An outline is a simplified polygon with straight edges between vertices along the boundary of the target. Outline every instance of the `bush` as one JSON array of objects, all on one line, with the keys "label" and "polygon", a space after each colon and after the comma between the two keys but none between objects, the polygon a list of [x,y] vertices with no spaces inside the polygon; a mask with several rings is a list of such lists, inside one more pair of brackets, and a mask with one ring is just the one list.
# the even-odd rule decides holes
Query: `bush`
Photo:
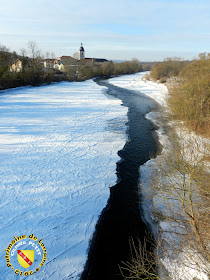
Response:
[{"label": "bush", "polygon": [[195,60],[191,62],[185,62],[181,60],[176,58],[172,59],[168,58],[164,62],[155,64],[152,69],[150,76],[153,80],[158,80],[163,83],[167,81],[167,78],[175,77],[179,77],[179,84],[175,83],[173,87],[169,89],[170,91],[170,96],[168,100],[172,115],[174,119],[186,121],[186,124],[188,127],[196,132],[208,137],[210,136],[210,54],[204,53],[199,55],[199,59]]},{"label": "bush", "polygon": [[150,75],[153,80],[161,80],[161,78],[164,82],[167,78],[171,77],[178,76],[183,67],[183,66],[187,63],[180,60],[182,59],[177,58],[171,59],[169,58],[164,61],[165,62],[157,63],[153,66],[153,67]]},{"label": "bush", "polygon": [[174,118],[184,120],[189,127],[199,133],[209,136],[210,120],[210,58],[205,60],[196,60],[189,64],[185,65],[180,74],[182,81],[181,85],[177,85],[173,87],[169,100],[169,105]]}]

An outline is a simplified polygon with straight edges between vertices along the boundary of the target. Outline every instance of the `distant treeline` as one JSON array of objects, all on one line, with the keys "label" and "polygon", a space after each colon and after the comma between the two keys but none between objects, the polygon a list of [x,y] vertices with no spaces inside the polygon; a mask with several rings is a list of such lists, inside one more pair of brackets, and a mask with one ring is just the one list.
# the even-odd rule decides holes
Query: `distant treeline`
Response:
[{"label": "distant treeline", "polygon": [[32,66],[30,70],[24,71],[24,70],[20,72],[13,72],[7,71],[3,73],[0,77],[0,89],[14,88],[15,87],[30,85],[35,86],[43,84],[48,84],[53,82],[57,82],[62,80],[62,78],[58,76],[56,78],[55,73],[53,70],[45,71],[42,70],[42,67],[38,67],[37,65],[34,66]]},{"label": "distant treeline", "polygon": [[101,65],[93,65],[89,66],[84,64],[83,65],[79,65],[78,72],[78,79],[81,80],[89,79],[95,77],[107,77],[119,75],[129,74],[133,74],[144,70],[141,64],[138,60],[134,59],[131,61],[127,61],[119,63],[107,62]]},{"label": "distant treeline", "polygon": [[191,62],[185,62],[178,59],[168,59],[161,63],[155,64],[151,72],[150,77],[161,82],[167,81],[168,78],[175,77],[173,86],[169,89],[170,95],[168,102],[172,113],[173,118],[186,121],[186,125],[198,133],[210,137],[210,53],[203,53],[199,55],[199,59],[194,60]]},{"label": "distant treeline", "polygon": [[[19,55],[14,52],[10,52],[10,50],[5,46],[0,45],[0,89],[12,88],[21,86],[30,85],[34,86],[44,84],[48,84],[52,82],[64,81],[81,81],[89,79],[95,77],[107,77],[126,74],[132,74],[137,72],[151,70],[152,66],[152,63],[147,63],[145,62],[141,64],[137,59],[133,59],[130,61],[128,61],[117,63],[111,61],[98,65],[93,63],[89,64],[78,60],[78,67],[71,71],[61,72],[52,68],[44,68],[43,62],[44,56],[42,55],[35,42],[29,42],[28,46],[28,50],[24,49],[21,50],[21,55]],[[18,71],[11,70],[11,66],[16,60],[21,60],[21,69]],[[54,56],[54,54],[46,53],[45,57]],[[27,53],[29,53],[31,57],[27,57]]]},{"label": "distant treeline", "polygon": [[[0,45],[0,89],[4,89],[28,85],[39,85],[45,83],[50,83],[54,81],[59,81],[59,78],[55,76],[55,72],[49,69],[49,71],[44,71],[43,67],[41,63],[41,58],[38,54],[38,49],[37,51],[35,43],[31,46],[32,58],[28,58],[25,54],[27,50],[22,50],[23,54],[19,55],[14,52],[10,52],[8,48],[5,46]],[[21,71],[18,72],[14,71],[9,71],[11,66],[16,60],[21,60],[22,64]],[[35,53],[36,50],[36,55]]]}]

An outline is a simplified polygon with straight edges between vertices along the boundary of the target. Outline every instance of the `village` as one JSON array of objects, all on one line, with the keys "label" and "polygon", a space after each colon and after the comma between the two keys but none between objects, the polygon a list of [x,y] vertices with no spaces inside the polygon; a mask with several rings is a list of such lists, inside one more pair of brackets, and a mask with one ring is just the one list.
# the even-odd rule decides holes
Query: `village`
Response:
[{"label": "village", "polygon": [[[48,58],[44,59],[38,58],[31,59],[27,57],[25,59],[17,58],[12,63],[10,66],[10,71],[13,72],[20,72],[22,71],[24,67],[29,68],[30,68],[32,63],[34,63],[38,65],[42,65],[43,70],[52,69],[53,69],[61,73],[68,73],[77,74],[79,65],[84,65],[88,66],[101,65],[108,62],[108,60],[103,58],[102,59],[98,58],[86,58],[85,56],[85,52],[82,42],[78,53],[78,59],[71,56],[68,56],[64,55],[57,58]],[[25,64],[24,66],[24,62],[25,60]]]},{"label": "village", "polygon": [[151,64],[148,65],[140,63],[137,59],[133,59],[130,61],[115,62],[104,58],[86,57],[84,47],[82,42],[77,52],[72,55],[74,56],[65,55],[55,58],[56,55],[47,53],[43,56],[36,43],[31,40],[28,45],[28,50],[22,49],[21,54],[17,54],[16,52],[12,52],[5,46],[0,45],[0,90],[22,86],[31,85],[33,86],[45,84],[49,84],[53,82],[68,81],[82,81],[96,77],[107,77],[125,74],[131,74],[151,69]]}]

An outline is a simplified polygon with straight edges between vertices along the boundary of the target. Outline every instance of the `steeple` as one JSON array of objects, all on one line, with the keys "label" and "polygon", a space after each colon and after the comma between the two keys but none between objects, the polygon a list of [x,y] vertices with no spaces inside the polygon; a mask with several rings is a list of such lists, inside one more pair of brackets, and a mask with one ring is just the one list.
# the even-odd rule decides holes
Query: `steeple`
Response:
[{"label": "steeple", "polygon": [[79,51],[79,60],[81,60],[85,58],[85,53],[84,48],[82,43],[81,41],[81,45]]}]

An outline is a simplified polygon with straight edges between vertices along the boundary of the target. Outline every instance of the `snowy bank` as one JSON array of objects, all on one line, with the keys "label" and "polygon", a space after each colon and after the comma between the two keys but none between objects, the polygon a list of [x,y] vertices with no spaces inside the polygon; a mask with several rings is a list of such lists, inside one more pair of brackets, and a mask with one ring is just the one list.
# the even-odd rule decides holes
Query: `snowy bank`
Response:
[{"label": "snowy bank", "polygon": [[134,90],[138,92],[140,92],[152,98],[158,103],[162,106],[166,106],[167,105],[167,101],[168,91],[166,86],[162,84],[151,82],[153,81],[147,81],[144,77],[145,75],[149,73],[150,72],[141,72],[136,74],[121,76],[116,78],[110,79],[109,80],[110,83],[116,86],[128,89]]},{"label": "snowy bank", "polygon": [[[171,149],[171,144],[170,139],[165,132],[161,119],[164,115],[164,111],[168,110],[167,105],[168,91],[166,86],[161,84],[148,81],[144,78],[145,73],[138,73],[134,75],[129,75],[112,79],[110,82],[115,85],[121,87],[135,90],[138,93],[142,93],[154,99],[164,109],[159,112],[153,111],[145,116],[159,126],[157,132],[160,142],[163,147],[162,154],[157,157],[157,159],[152,159],[147,162],[140,168],[141,180],[141,208],[144,220],[156,235],[160,227],[165,233],[165,237],[166,242],[164,246],[166,246],[166,250],[170,251],[170,243],[168,249],[166,244],[167,240],[171,240],[174,238],[168,232],[170,232],[173,226],[173,222],[167,221],[168,220],[162,221],[154,215],[154,210],[164,215],[165,206],[158,193],[154,193],[152,180],[154,175],[158,168],[157,161],[161,162],[163,158]],[[172,276],[170,279],[174,280],[178,279],[189,280],[198,279],[207,280],[208,276],[204,273],[196,268],[196,263],[199,259],[194,256],[191,260],[190,267],[186,266],[187,259],[190,254],[187,247],[183,248],[183,252],[185,248],[188,253],[181,253],[177,259],[170,258],[165,258],[161,260]],[[210,143],[207,139],[197,136],[186,130],[177,123],[171,122],[167,124],[174,127],[177,133],[181,145],[184,149],[184,155],[192,155],[188,149],[189,139],[194,138],[197,146],[192,149],[196,150],[195,156],[197,160],[203,156],[203,151],[205,151],[205,145]],[[174,203],[174,207],[176,207],[176,201],[171,201]],[[155,203],[159,200],[158,205]],[[186,161],[187,157],[185,157]]]},{"label": "snowy bank", "polygon": [[78,279],[86,260],[89,241],[93,233],[98,217],[105,206],[109,197],[109,187],[116,183],[116,163],[119,159],[117,153],[124,145],[126,141],[126,132],[127,110],[118,99],[103,94],[103,89],[91,80],[79,83],[69,83],[65,82],[48,86],[10,90],[0,96],[0,216],[1,221],[0,234],[0,267],[2,279],[19,279],[10,268],[7,268],[4,256],[4,251],[15,236],[35,234],[38,238],[42,238],[47,250],[47,260],[41,270],[36,275],[30,276],[30,279],[49,279],[53,280]]},{"label": "snowy bank", "polygon": [[[165,107],[167,106],[168,91],[166,86],[162,84],[156,83],[149,81],[143,77],[150,72],[142,72],[132,75],[127,75],[108,80],[113,85],[134,90],[140,94],[142,93],[154,99],[160,106]],[[155,219],[153,216],[153,198],[151,195],[151,188],[150,184],[156,164],[156,159],[151,159],[144,164],[140,169],[140,175],[141,183],[143,187],[141,191],[142,203],[142,211],[144,220],[152,230],[155,234],[157,230]],[[163,148],[163,153],[165,153],[170,145],[169,139],[164,130],[159,120],[161,113],[158,111],[152,111],[146,115],[146,118],[150,120],[158,126],[158,130],[156,131],[158,135],[160,143]]]},{"label": "snowy bank", "polygon": [[[162,108],[166,108],[167,106],[168,90],[166,86],[162,84],[149,81],[144,78],[146,74],[150,73],[148,71],[146,72],[142,72],[131,75],[127,75],[118,77],[117,78],[109,79],[110,83],[116,86],[133,90],[140,94],[142,93],[147,96],[155,100]],[[167,136],[161,124],[158,119],[161,115],[159,111],[152,111],[146,115],[146,118],[150,120],[154,123],[159,127],[157,131],[156,131],[158,135],[160,143],[163,147],[164,150],[169,145],[169,141]]]}]

